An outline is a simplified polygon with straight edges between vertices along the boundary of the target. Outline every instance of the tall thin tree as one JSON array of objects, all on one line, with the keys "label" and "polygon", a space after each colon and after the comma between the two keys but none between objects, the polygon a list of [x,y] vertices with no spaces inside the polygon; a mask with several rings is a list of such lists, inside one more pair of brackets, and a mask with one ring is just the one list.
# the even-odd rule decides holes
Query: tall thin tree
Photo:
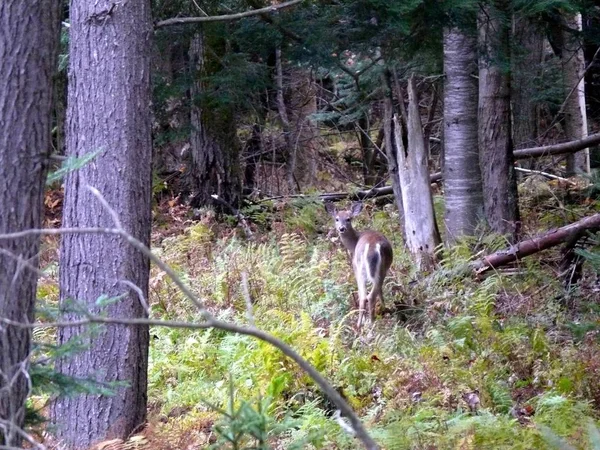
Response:
[{"label": "tall thin tree", "polygon": [[[70,4],[70,49],[67,139],[67,155],[80,157],[95,152],[96,160],[66,178],[63,220],[63,227],[114,227],[114,219],[87,187],[95,187],[118,215],[121,226],[144,244],[149,245],[151,217],[151,117],[150,64],[152,24],[149,0],[134,0],[116,3],[103,0],[92,2],[72,0]],[[52,414],[57,436],[68,449],[87,449],[95,442],[112,438],[125,438],[145,421],[147,397],[148,328],[108,326],[91,332],[80,327],[66,328],[59,330],[59,343],[77,340],[87,346],[86,350],[62,359],[57,366],[60,371],[70,376],[95,379],[103,383],[121,382],[115,395],[110,396],[93,393],[58,399],[53,406]],[[94,313],[99,313],[101,307],[96,300],[102,296],[116,298],[103,311],[112,317],[137,318],[145,316],[149,273],[149,260],[117,236],[99,234],[87,235],[76,234],[63,237],[60,258],[60,299],[66,320],[78,317],[68,305],[77,301]]]},{"label": "tall thin tree", "polygon": [[[585,83],[584,79],[585,61],[583,49],[582,30],[582,17],[580,13],[564,13],[562,18],[561,25],[562,38],[561,42],[560,55],[562,66],[564,92],[565,96],[564,105],[564,121],[567,140],[577,140],[587,137],[588,131],[585,92]],[[567,156],[566,165],[567,175],[573,175],[579,172],[590,173],[590,164],[589,149],[585,149]]]},{"label": "tall thin tree", "polygon": [[[41,227],[42,219],[44,186],[48,154],[50,147],[52,80],[56,67],[59,21],[59,3],[51,0],[22,0],[0,3],[0,211],[0,234]],[[21,441],[20,429],[24,424],[25,408],[24,403],[29,391],[29,378],[28,374],[31,336],[29,329],[10,325],[0,325],[0,446],[18,447]],[[22,323],[33,322],[36,292],[39,239],[33,236],[20,239],[0,240],[0,317]]]}]

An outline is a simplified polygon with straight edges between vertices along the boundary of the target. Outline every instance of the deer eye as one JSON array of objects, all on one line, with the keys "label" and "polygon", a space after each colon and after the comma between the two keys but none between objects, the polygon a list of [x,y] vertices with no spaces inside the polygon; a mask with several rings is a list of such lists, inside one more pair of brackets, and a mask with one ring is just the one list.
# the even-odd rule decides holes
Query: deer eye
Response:
[{"label": "deer eye", "polygon": [[339,218],[337,216],[335,219],[336,222],[339,222]]}]

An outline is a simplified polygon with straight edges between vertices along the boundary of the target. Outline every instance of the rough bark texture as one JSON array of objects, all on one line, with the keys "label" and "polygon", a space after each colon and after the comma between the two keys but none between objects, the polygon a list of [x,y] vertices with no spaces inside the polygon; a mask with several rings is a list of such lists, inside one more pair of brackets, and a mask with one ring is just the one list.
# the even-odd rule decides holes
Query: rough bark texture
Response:
[{"label": "rough bark texture", "polygon": [[519,217],[516,175],[514,168],[513,147],[511,134],[510,99],[510,81],[507,59],[509,55],[509,29],[508,25],[509,7],[509,0],[497,0],[483,7],[478,15],[479,39],[479,99],[478,116],[480,163],[484,198],[484,211],[489,226],[494,232],[506,235],[512,240],[516,239],[519,226]]},{"label": "rough bark texture", "polygon": [[408,151],[404,147],[401,136],[399,119],[394,115],[395,145],[398,150],[398,170],[404,208],[404,213],[406,245],[415,258],[417,264],[421,270],[427,270],[432,268],[435,261],[435,250],[440,241],[434,210],[429,178],[428,161],[424,141],[417,94],[414,80],[411,76],[408,83],[409,104],[408,109]]},{"label": "rough bark texture", "polygon": [[[585,62],[583,50],[583,44],[576,33],[581,32],[582,28],[582,19],[581,14],[564,14],[564,28],[562,34],[562,42],[561,55],[564,91],[565,95],[564,115],[565,135],[569,141],[585,138],[588,133],[586,108],[585,103],[585,87],[584,78]],[[568,176],[581,172],[590,173],[589,149],[585,149],[577,153],[568,156],[566,163],[566,172]]]},{"label": "rough bark texture", "polygon": [[[52,77],[55,70],[58,44],[59,4],[51,0],[21,0],[12,2],[0,2],[0,234],[41,227],[46,164],[50,144]],[[28,376],[30,345],[30,330],[2,325],[0,329],[0,445],[19,447],[21,440],[17,432],[23,424],[25,399],[28,394]],[[18,240],[0,240],[0,317],[19,322],[29,323],[33,321],[37,274],[26,265],[38,266],[39,237],[31,237]]]},{"label": "rough bark texture", "polygon": [[[66,178],[63,220],[64,227],[114,227],[113,219],[85,186],[94,186],[117,213],[124,229],[143,243],[149,245],[151,218],[151,119],[150,62],[152,26],[149,0],[133,0],[116,4],[109,1],[84,2],[72,0],[70,7],[70,60],[67,137],[68,155],[77,157],[98,151],[97,159]],[[113,438],[125,438],[145,421],[147,397],[148,328],[109,325],[92,333],[83,327],[59,329],[59,344],[78,338],[90,347],[86,350],[63,358],[57,366],[60,371],[70,376],[95,379],[102,382],[127,382],[130,386],[118,388],[114,396],[83,394],[74,397],[57,399],[52,410],[56,435],[67,449],[87,449],[95,442]],[[78,316],[66,310],[70,301],[81,302],[94,313],[106,312],[110,317],[137,318],[146,316],[144,304],[148,294],[149,260],[117,236],[98,235],[66,235],[62,239],[60,261],[60,297],[66,320]],[[98,307],[95,302],[102,295],[123,297],[106,308]]]},{"label": "rough bark texture", "polygon": [[236,133],[236,125],[231,105],[214,106],[209,111],[202,106],[201,95],[205,91],[202,78],[211,70],[207,68],[206,61],[204,35],[200,32],[193,36],[190,46],[189,55],[191,76],[193,80],[191,90],[191,163],[190,172],[194,192],[191,204],[198,207],[213,204],[221,209],[223,204],[213,202],[212,195],[217,195],[228,204],[237,209],[241,196],[241,185],[239,161],[240,151],[240,146]]},{"label": "rough bark texture", "polygon": [[290,143],[293,156],[293,172],[295,180],[301,186],[310,186],[316,178],[317,169],[316,165],[319,142],[319,133],[317,127],[310,119],[311,115],[317,112],[316,91],[316,86],[311,72],[307,68],[291,67],[287,69],[286,105],[288,109],[291,129]]},{"label": "rough bark texture", "polygon": [[444,70],[445,74],[444,97],[444,154],[443,171],[445,202],[445,216],[446,240],[451,243],[461,235],[473,235],[478,224],[483,218],[483,201],[478,146],[477,122],[478,92],[477,80],[474,76],[477,71],[476,49],[477,37],[455,28],[444,30]]},{"label": "rough bark texture", "polygon": [[286,179],[289,193],[295,193],[298,186],[295,178],[296,164],[296,152],[294,145],[291,126],[285,102],[283,82],[283,70],[282,63],[281,48],[277,46],[276,53],[276,96],[278,112],[283,132],[286,145],[286,152],[285,156],[286,166]]},{"label": "rough bark texture", "polygon": [[511,93],[513,128],[513,138],[516,148],[522,149],[535,144],[539,132],[540,104],[534,100],[539,94],[539,84],[544,54],[544,33],[533,20],[515,15],[513,22],[513,29],[512,33],[514,43],[511,48],[511,64],[512,70]]}]

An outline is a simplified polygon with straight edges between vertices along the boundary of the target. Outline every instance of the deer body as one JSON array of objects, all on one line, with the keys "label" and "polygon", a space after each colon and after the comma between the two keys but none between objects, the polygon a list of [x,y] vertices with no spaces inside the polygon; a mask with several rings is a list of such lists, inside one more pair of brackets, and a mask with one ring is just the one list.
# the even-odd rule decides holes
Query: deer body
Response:
[{"label": "deer body", "polygon": [[[362,203],[353,203],[351,210],[338,211],[333,204],[329,203],[325,207],[335,221],[336,229],[344,246],[351,255],[353,271],[357,282],[359,299],[359,313],[357,326],[359,330],[365,321],[364,313],[368,311],[368,321],[374,320],[377,297],[381,298],[381,303],[384,303],[382,288],[385,277],[393,261],[393,253],[391,244],[383,234],[370,230],[358,232],[352,226],[352,218],[359,214],[362,209]],[[371,290],[367,295],[367,283],[371,284]]]}]

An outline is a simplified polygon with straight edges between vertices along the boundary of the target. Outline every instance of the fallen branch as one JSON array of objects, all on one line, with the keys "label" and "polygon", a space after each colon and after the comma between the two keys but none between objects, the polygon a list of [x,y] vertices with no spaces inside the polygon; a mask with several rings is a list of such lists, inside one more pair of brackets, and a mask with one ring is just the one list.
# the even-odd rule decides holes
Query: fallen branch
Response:
[{"label": "fallen branch", "polygon": [[248,223],[247,219],[241,212],[219,196],[215,194],[212,194],[211,197],[216,201],[222,204],[232,211],[233,215],[238,219],[238,222],[241,226],[244,232],[247,239],[252,239],[253,235],[252,231]]},{"label": "fallen branch", "polygon": [[592,146],[600,144],[600,132],[579,140],[539,147],[534,147],[520,150],[516,150],[513,152],[515,160],[554,155],[572,153],[579,151]]},{"label": "fallen branch", "polygon": [[[385,186],[381,187],[351,192],[329,193],[325,193],[316,195],[302,194],[288,195],[274,196],[258,200],[258,202],[262,202],[281,199],[296,198],[315,198],[324,201],[329,201],[333,202],[347,199],[355,201],[378,197],[393,194],[392,186]],[[440,181],[442,178],[441,172],[437,172],[430,175],[430,182],[433,183]]]},{"label": "fallen branch", "polygon": [[568,241],[575,235],[590,231],[595,232],[600,230],[600,212],[576,222],[554,230],[549,231],[540,236],[535,237],[518,243],[512,246],[508,250],[499,251],[480,259],[470,264],[470,267],[477,275],[496,268]]},{"label": "fallen branch", "polygon": [[577,184],[567,178],[562,177],[545,172],[537,170],[533,170],[517,167],[515,167],[515,170],[521,172],[525,173],[532,174],[540,175],[547,178],[562,181],[573,185]]},{"label": "fallen branch", "polygon": [[269,13],[301,3],[304,0],[291,0],[291,1],[284,3],[273,5],[263,8],[248,11],[240,13],[224,15],[214,16],[190,17],[185,17],[168,19],[161,21],[155,23],[154,28],[160,28],[168,26],[195,23],[219,22],[226,21],[232,21],[256,15],[261,15]]}]

